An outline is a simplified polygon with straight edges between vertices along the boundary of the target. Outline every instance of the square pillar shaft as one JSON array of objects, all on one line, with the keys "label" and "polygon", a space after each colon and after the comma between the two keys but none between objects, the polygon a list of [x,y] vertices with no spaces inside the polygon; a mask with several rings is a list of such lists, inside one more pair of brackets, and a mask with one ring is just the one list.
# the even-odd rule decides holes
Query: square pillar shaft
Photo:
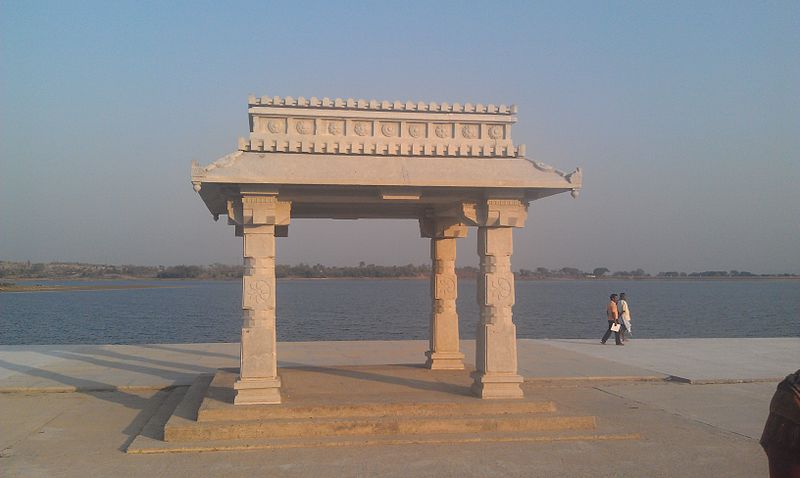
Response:
[{"label": "square pillar shaft", "polygon": [[520,387],[523,379],[517,372],[516,328],[512,320],[512,310],[515,300],[514,278],[511,268],[510,258],[513,251],[513,229],[509,227],[489,227],[481,226],[478,230],[478,250],[480,266],[477,284],[477,296],[480,314],[476,337],[476,371],[472,374],[474,381],[472,388],[473,392],[482,398],[521,398],[523,393]]},{"label": "square pillar shaft", "polygon": [[428,358],[426,365],[429,369],[438,370],[442,369],[453,370],[460,370],[464,368],[463,355],[460,351],[458,316],[456,308],[457,290],[457,277],[455,271],[456,247],[456,239],[452,237],[433,237],[431,241],[431,255],[432,263],[431,286],[432,309],[430,324],[430,347],[426,354]]},{"label": "square pillar shaft", "polygon": [[243,323],[241,341],[240,374],[234,385],[236,392],[234,404],[275,404],[281,402],[280,391],[280,379],[277,372],[275,296],[275,234],[276,226],[271,224],[261,225],[244,225],[242,229],[244,252],[244,271],[242,295]]}]

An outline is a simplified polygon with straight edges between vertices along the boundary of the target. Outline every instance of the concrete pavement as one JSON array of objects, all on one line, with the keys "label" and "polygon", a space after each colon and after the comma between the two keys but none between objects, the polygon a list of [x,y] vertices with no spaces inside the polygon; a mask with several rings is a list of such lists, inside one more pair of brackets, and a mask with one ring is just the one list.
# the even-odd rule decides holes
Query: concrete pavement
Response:
[{"label": "concrete pavement", "polygon": [[[518,341],[519,371],[527,379],[588,379],[605,378],[658,379],[670,377],[693,383],[756,381],[776,381],[800,366],[800,338],[777,338],[773,339],[639,339],[629,341],[627,346],[602,345],[592,340],[542,340],[522,339]],[[238,343],[209,343],[204,344],[81,345],[0,346],[0,391],[48,390],[53,391],[136,389],[154,389],[178,385],[188,385],[198,373],[212,373],[218,368],[238,366]],[[283,367],[329,365],[376,365],[390,363],[420,363],[427,346],[427,341],[334,341],[330,342],[281,342],[278,347],[279,365]],[[467,362],[474,362],[474,340],[464,340],[461,345]]]},{"label": "concrete pavement", "polygon": [[[88,346],[0,346],[0,392],[0,432],[0,475],[13,477],[60,476],[244,476],[254,474],[276,476],[667,476],[766,476],[766,460],[757,442],[777,379],[800,367],[800,339],[748,339],[634,340],[624,347],[594,345],[591,341],[519,340],[520,370],[539,399],[553,400],[566,413],[597,415],[602,429],[615,433],[638,433],[644,439],[630,442],[498,443],[423,446],[409,445],[151,456],[130,456],[123,452],[167,395],[159,388],[186,385],[198,374],[237,365],[238,344],[122,345]],[[422,362],[427,343],[423,341],[343,342],[280,343],[281,366],[314,365],[357,365]],[[462,343],[468,362],[472,362],[474,342]],[[664,381],[671,376],[684,378],[686,382]]]},{"label": "concrete pavement", "polygon": [[618,347],[610,344],[600,345],[598,340],[574,339],[549,340],[543,341],[550,346],[604,360],[638,366],[668,376],[674,379],[691,383],[715,383],[761,381],[775,381],[800,368],[800,338],[712,338],[708,339],[633,339],[628,341],[624,347]]}]

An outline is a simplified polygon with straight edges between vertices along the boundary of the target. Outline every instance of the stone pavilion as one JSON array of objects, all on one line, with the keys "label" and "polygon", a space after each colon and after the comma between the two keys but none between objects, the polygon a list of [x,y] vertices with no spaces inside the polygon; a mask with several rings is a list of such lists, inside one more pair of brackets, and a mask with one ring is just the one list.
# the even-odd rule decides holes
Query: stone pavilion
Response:
[{"label": "stone pavilion", "polygon": [[472,391],[481,398],[522,398],[521,377],[517,372],[516,330],[511,316],[516,294],[511,264],[513,229],[524,227],[530,201],[569,191],[575,197],[582,185],[580,168],[568,174],[526,157],[525,146],[513,144],[511,136],[517,113],[516,106],[280,97],[249,97],[249,138],[240,139],[237,150],[204,167],[192,163],[191,181],[215,219],[225,214],[238,236],[243,237],[244,272],[242,295],[243,318],[239,375],[234,384],[236,404],[274,404],[282,402],[276,352],[275,238],[287,236],[292,218],[329,218],[338,219],[389,218],[418,220],[422,237],[429,238],[432,261],[430,341],[426,364],[429,369],[464,369],[463,355],[459,349],[458,315],[456,308],[457,279],[455,274],[456,240],[467,235],[469,228],[477,228],[479,267],[476,295],[480,310]]}]

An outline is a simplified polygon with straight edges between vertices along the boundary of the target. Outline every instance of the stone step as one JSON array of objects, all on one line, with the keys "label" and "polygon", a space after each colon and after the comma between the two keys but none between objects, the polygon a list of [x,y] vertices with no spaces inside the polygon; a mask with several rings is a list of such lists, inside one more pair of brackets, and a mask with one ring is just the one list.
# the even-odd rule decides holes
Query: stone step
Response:
[{"label": "stone step", "polygon": [[[321,394],[310,397],[293,397],[281,404],[269,405],[233,405],[233,385],[235,374],[224,370],[218,372],[208,386],[204,396],[197,410],[197,420],[201,422],[210,421],[257,420],[261,419],[302,418],[378,417],[393,416],[419,417],[432,416],[477,416],[533,413],[551,413],[556,411],[555,403],[548,401],[524,399],[524,400],[501,401],[483,400],[473,396],[442,395],[436,400],[429,396],[423,399],[418,395],[406,397],[401,394],[370,395],[350,394],[335,395]],[[202,386],[206,383],[207,378],[202,378]]]},{"label": "stone step", "polygon": [[469,435],[559,432],[596,429],[596,421],[594,416],[563,416],[555,413],[556,407],[552,402],[526,399],[507,401],[483,400],[460,393],[468,381],[467,372],[444,374],[406,367],[381,367],[377,368],[342,368],[327,370],[285,370],[287,387],[285,403],[277,405],[232,405],[232,385],[235,374],[230,371],[219,371],[213,377],[209,375],[199,376],[188,389],[163,427],[163,440],[172,443],[236,440],[337,438],[341,440],[361,440],[367,437],[453,435]]},{"label": "stone step", "polygon": [[378,402],[353,404],[265,405],[248,405],[208,408],[201,407],[196,418],[198,422],[221,421],[244,421],[268,419],[338,418],[414,417],[474,416],[551,413],[556,411],[555,403],[547,401],[489,402],[476,399],[472,402],[428,402],[384,403]]},{"label": "stone step", "polygon": [[143,437],[152,440],[163,441],[165,426],[167,422],[174,413],[176,409],[184,400],[188,387],[184,386],[166,390],[159,391],[156,396],[163,396],[160,403],[155,411],[145,424],[139,433],[139,437]]},{"label": "stone step", "polygon": [[530,432],[564,430],[593,430],[596,425],[595,416],[544,416],[532,414],[505,414],[492,416],[480,416],[416,417],[394,416],[388,417],[275,419],[246,421],[176,422],[171,419],[164,429],[164,441],[189,441],[264,438],[273,438],[372,435],[410,435],[500,432]]},{"label": "stone step", "polygon": [[[198,377],[190,387],[176,388],[168,393],[142,431],[128,447],[128,453],[157,453],[316,447],[499,442],[510,441],[536,442],[639,439],[638,435],[597,433],[595,416],[560,416],[552,402],[526,399],[507,401],[482,400],[458,393],[468,381],[467,376],[434,374],[405,367],[338,369],[323,374],[316,371],[285,371],[289,384],[283,405],[233,406],[229,384],[233,375],[226,371]],[[338,386],[319,382],[332,376]],[[354,376],[353,386],[341,380],[343,375],[349,381]]]},{"label": "stone step", "polygon": [[196,421],[198,416],[198,410],[205,397],[209,390],[209,386],[213,379],[212,375],[201,374],[197,377],[189,387],[185,391],[182,399],[175,408],[173,413],[168,422],[171,421]]},{"label": "stone step", "polygon": [[423,445],[456,445],[467,446],[475,444],[498,442],[524,442],[534,444],[538,443],[604,441],[628,441],[642,439],[639,434],[622,434],[578,433],[570,431],[544,431],[533,433],[511,433],[489,432],[478,435],[470,434],[397,435],[349,436],[299,438],[263,438],[203,441],[167,442],[140,435],[128,447],[127,452],[133,454],[151,454],[226,451],[263,450],[301,448],[345,447]]}]

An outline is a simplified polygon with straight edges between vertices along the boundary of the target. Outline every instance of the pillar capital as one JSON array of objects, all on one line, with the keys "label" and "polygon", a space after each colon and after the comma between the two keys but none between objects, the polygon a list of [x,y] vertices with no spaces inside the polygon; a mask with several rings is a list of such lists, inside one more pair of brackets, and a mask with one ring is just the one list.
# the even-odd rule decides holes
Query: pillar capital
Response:
[{"label": "pillar capital", "polygon": [[468,229],[466,225],[462,224],[461,220],[456,217],[435,217],[421,218],[419,221],[421,237],[435,239],[462,238],[467,236]]},{"label": "pillar capital", "polygon": [[464,202],[461,206],[461,214],[465,223],[471,225],[485,227],[524,227],[527,216],[528,202],[520,199],[512,198],[492,198],[474,202]]},{"label": "pillar capital", "polygon": [[229,224],[233,224],[239,226],[252,226],[263,225],[286,226],[290,223],[291,209],[291,202],[287,201],[280,201],[276,195],[257,193],[243,193],[238,197],[232,198],[227,200],[227,211]]}]

